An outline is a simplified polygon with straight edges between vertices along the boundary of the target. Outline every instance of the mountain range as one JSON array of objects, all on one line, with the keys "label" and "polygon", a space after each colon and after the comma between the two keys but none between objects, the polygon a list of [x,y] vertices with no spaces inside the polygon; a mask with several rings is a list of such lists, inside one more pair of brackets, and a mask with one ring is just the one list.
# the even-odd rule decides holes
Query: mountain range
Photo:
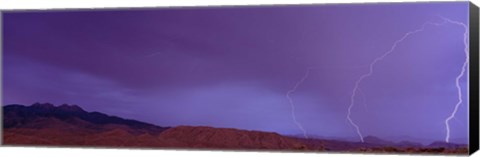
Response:
[{"label": "mountain range", "polygon": [[29,106],[16,104],[3,106],[3,144],[10,145],[72,146],[111,147],[169,148],[219,149],[250,150],[248,149],[263,150],[319,151],[391,152],[422,153],[460,153],[464,154],[468,152],[468,145],[437,142],[425,146],[419,143],[407,141],[393,142],[373,136],[364,137],[364,142],[356,142],[341,140],[314,138],[307,139],[298,137],[282,135],[274,132],[270,132],[229,128],[218,128],[207,126],[186,126],[164,127],[135,120],[126,119],[97,112],[88,112],[76,105],[65,104],[58,106],[48,103],[36,103]]}]

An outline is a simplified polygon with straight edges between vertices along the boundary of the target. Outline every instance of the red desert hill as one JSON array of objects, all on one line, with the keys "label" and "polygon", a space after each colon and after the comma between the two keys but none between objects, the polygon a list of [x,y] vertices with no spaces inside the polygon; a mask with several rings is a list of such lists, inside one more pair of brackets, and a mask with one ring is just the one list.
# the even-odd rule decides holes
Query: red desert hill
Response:
[{"label": "red desert hill", "polygon": [[[39,145],[62,146],[89,146],[124,147],[157,147],[180,148],[198,148],[221,149],[269,149],[300,150],[309,149],[307,145],[300,140],[271,132],[251,131],[228,128],[218,128],[199,126],[160,127],[155,125],[137,121],[125,119],[96,112],[87,112],[75,105],[66,105],[56,106],[47,103],[43,104],[37,103],[30,106],[16,105],[10,105],[4,106],[4,121],[3,126],[4,130],[3,139],[5,145]],[[324,150],[320,148],[316,147],[316,150]]]}]

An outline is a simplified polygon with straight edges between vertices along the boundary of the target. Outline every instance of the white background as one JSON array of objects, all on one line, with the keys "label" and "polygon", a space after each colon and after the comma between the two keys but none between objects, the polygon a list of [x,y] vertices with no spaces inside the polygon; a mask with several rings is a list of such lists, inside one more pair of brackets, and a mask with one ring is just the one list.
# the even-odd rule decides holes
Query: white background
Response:
[{"label": "white background", "polygon": [[[157,0],[159,1],[149,0],[0,0],[0,9],[4,10],[19,9],[41,9],[64,8],[117,8],[148,7],[171,6],[194,6],[217,5],[238,5],[271,4],[298,4],[321,3],[356,3],[379,2],[398,2],[429,1],[427,0],[339,0],[332,1],[312,0],[233,0],[227,1],[205,0],[183,0],[177,1],[171,0],[167,1]],[[331,156],[338,157],[353,156],[350,154],[300,153],[270,152],[249,152],[227,151],[208,151],[164,150],[130,149],[103,149],[81,148],[56,148],[34,147],[0,147],[0,156],[17,157],[17,156],[42,157],[62,157],[66,156],[73,157],[83,157],[87,156],[92,157],[125,157],[136,156],[140,157],[177,156],[187,156],[232,157],[241,157],[245,156],[254,157],[315,157]],[[370,154],[366,155],[360,154],[355,154],[354,156],[420,156],[418,155],[376,155]],[[472,0],[477,6],[480,5],[480,0]],[[480,157],[480,153],[478,151],[474,156]],[[437,1],[447,1],[445,0],[434,0]]]}]

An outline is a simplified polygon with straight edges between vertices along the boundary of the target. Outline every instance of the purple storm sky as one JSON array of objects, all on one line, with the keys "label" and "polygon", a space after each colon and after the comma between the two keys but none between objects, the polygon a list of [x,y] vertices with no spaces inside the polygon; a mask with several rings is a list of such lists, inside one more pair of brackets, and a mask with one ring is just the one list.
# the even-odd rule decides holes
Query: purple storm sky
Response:
[{"label": "purple storm sky", "polygon": [[[468,24],[468,2],[442,3],[353,4],[335,5],[227,7],[197,8],[172,8],[109,10],[8,12],[3,14],[3,104],[31,104],[35,102],[49,102],[59,105],[63,103],[76,104],[88,111],[97,111],[165,126],[188,125],[203,125],[278,132],[282,134],[297,135],[302,134],[292,120],[290,107],[285,95],[304,75],[307,67],[317,67],[292,96],[295,103],[297,119],[312,136],[344,138],[358,140],[356,133],[346,119],[348,105],[355,81],[363,74],[368,72],[368,64],[391,48],[393,43],[407,32],[417,29],[426,21],[439,22],[441,16]],[[359,84],[362,92],[356,99],[357,105],[353,108],[352,117],[364,134],[390,139],[420,139],[425,142],[443,141],[445,134],[444,120],[452,111],[456,102],[455,78],[460,71],[464,59],[463,28],[452,24],[440,26],[428,26],[423,32],[413,35],[400,44],[392,54],[376,65],[374,74]],[[451,141],[466,143],[468,136],[468,103],[466,95],[455,118],[451,122],[452,130]],[[464,93],[467,93],[467,80],[465,76],[461,81]]]}]

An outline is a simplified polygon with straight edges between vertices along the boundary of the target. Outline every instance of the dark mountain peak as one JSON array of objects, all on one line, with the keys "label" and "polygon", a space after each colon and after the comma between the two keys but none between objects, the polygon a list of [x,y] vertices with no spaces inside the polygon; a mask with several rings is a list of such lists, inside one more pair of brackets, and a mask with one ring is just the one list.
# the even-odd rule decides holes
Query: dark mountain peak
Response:
[{"label": "dark mountain peak", "polygon": [[13,110],[21,108],[25,108],[26,106],[18,104],[11,104],[3,106],[4,110],[6,109],[11,110]]},{"label": "dark mountain peak", "polygon": [[365,136],[364,139],[364,141],[385,141],[383,140],[378,137],[369,135],[370,136]]},{"label": "dark mountain peak", "polygon": [[67,113],[76,112],[81,113],[85,112],[82,108],[76,105],[63,104],[59,106],[56,106],[50,103],[38,103],[38,102],[27,107],[40,111],[46,112],[50,112],[54,113],[51,111],[59,112],[63,112]]},{"label": "dark mountain peak", "polygon": [[389,145],[393,145],[394,143],[390,141],[384,140],[378,137],[374,136],[368,136],[364,137],[364,142],[367,143],[376,144]]},{"label": "dark mountain peak", "polygon": [[34,126],[43,126],[35,124],[47,119],[52,119],[56,120],[73,125],[79,125],[78,122],[87,123],[94,126],[103,127],[103,125],[123,125],[133,129],[147,130],[150,134],[158,134],[169,127],[160,127],[155,125],[134,120],[119,118],[121,117],[112,116],[98,112],[90,112],[84,111],[80,106],[74,105],[63,104],[59,106],[55,106],[49,103],[36,103],[30,106],[16,105],[8,105],[3,107],[4,115],[4,122],[3,124],[4,128],[12,128],[14,127],[19,128],[31,126],[34,124]]},{"label": "dark mountain peak", "polygon": [[46,109],[52,109],[56,107],[52,104],[50,103],[41,103],[37,102],[33,104],[29,107],[39,108]]},{"label": "dark mountain peak", "polygon": [[73,105],[63,104],[57,107],[57,108],[64,111],[73,112],[84,112],[84,110],[80,107],[76,105]]}]

